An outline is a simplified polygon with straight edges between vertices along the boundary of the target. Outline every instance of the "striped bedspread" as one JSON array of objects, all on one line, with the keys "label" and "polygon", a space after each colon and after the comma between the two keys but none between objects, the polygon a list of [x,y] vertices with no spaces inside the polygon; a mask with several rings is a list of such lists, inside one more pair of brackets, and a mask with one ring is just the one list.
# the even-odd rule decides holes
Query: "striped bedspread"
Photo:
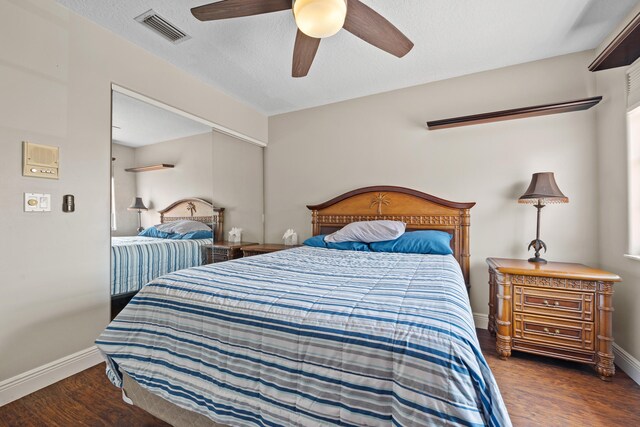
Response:
[{"label": "striped bedspread", "polygon": [[145,287],[95,341],[107,359],[107,372],[114,385],[121,386],[120,368],[146,389],[181,407],[200,413],[219,423],[231,426],[423,426],[427,425],[506,426],[511,424],[493,375],[481,353],[460,268],[452,256],[368,253],[304,247],[178,271],[159,278]]},{"label": "striped bedspread", "polygon": [[168,273],[182,269],[202,265],[205,260],[203,246],[211,243],[211,239],[181,240],[162,239],[138,236],[130,237],[112,237],[111,295],[116,295],[138,291],[146,284],[155,278]]}]

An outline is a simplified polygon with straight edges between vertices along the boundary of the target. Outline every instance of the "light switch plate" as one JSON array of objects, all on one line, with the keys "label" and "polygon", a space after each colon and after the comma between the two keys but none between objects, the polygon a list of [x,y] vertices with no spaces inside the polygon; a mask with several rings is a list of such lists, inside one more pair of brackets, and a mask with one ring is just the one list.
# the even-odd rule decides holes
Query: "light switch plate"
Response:
[{"label": "light switch plate", "polygon": [[51,211],[51,194],[33,193],[24,193],[24,212],[47,212]]}]

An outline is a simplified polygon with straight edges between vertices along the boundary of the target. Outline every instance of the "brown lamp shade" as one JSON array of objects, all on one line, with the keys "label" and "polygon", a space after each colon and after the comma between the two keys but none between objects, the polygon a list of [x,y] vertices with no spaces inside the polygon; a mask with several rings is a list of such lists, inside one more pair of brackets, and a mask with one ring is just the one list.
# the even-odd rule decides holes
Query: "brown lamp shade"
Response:
[{"label": "brown lamp shade", "polygon": [[530,184],[525,193],[518,200],[519,203],[538,203],[539,200],[542,204],[554,203],[568,203],[569,199],[561,192],[555,180],[553,172],[543,172],[541,173],[534,173]]},{"label": "brown lamp shade", "polygon": [[148,209],[141,200],[143,199],[139,197],[135,197],[133,201],[131,206],[128,207],[128,210],[142,210],[147,211]]}]

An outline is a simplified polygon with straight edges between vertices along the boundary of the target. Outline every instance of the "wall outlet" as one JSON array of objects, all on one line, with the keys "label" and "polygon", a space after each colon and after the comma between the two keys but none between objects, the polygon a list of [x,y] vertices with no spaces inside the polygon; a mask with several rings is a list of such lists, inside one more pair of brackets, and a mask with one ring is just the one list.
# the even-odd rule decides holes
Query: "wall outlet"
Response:
[{"label": "wall outlet", "polygon": [[47,212],[51,211],[51,194],[33,193],[24,193],[24,212]]}]

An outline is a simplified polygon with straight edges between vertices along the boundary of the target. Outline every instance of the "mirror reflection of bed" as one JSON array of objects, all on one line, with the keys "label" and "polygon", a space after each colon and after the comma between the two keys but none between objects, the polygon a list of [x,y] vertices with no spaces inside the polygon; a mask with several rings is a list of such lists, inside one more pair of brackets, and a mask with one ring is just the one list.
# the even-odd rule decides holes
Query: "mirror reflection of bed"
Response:
[{"label": "mirror reflection of bed", "polygon": [[215,247],[223,243],[228,232],[233,227],[242,227],[244,240],[262,243],[262,148],[220,133],[186,113],[182,114],[157,102],[149,103],[134,94],[112,91],[112,140],[111,225],[112,243],[110,260],[111,268],[110,292],[112,300],[111,318],[115,317],[142,287],[152,280],[170,272],[201,265],[216,260],[212,255]]},{"label": "mirror reflection of bed", "polygon": [[143,230],[136,236],[112,236],[111,273],[111,284],[112,306],[122,309],[145,284],[162,275],[178,270],[207,264],[207,246],[222,239],[224,208],[214,206],[208,201],[197,198],[180,199],[164,209],[160,210],[160,224]]}]

